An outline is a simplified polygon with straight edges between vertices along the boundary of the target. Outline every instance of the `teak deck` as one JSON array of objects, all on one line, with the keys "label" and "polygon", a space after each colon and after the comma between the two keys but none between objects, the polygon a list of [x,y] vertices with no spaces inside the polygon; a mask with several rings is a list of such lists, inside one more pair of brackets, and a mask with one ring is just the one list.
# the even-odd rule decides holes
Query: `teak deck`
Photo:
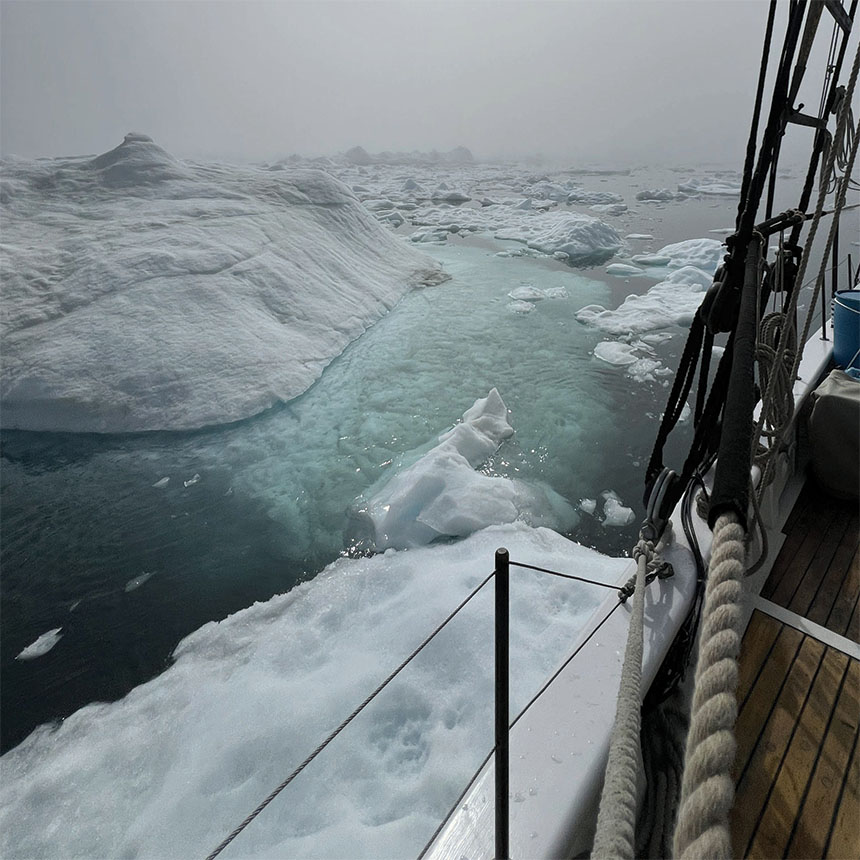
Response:
[{"label": "teak deck", "polygon": [[[755,858],[860,858],[860,751],[857,744],[860,719],[860,660],[756,609],[743,641],[738,692],[737,754],[735,765],[737,792],[732,821],[734,856]],[[764,598],[856,643],[859,631],[860,568],[857,503],[837,502],[807,483],[785,527],[787,537],[761,594]]]}]

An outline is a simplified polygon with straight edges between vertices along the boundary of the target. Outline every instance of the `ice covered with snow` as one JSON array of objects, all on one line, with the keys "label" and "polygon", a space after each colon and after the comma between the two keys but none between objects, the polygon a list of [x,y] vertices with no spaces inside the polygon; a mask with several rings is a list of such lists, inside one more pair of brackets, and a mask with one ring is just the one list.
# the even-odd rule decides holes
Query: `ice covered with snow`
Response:
[{"label": "ice covered with snow", "polygon": [[493,388],[486,398],[479,399],[464,414],[461,422],[439,437],[438,444],[410,465],[400,469],[380,487],[375,486],[357,503],[353,521],[354,544],[380,551],[390,548],[401,549],[425,545],[440,538],[463,537],[488,526],[523,520],[532,525],[545,525],[564,531],[574,527],[577,517],[571,506],[550,488],[501,477],[491,477],[476,470],[515,432],[507,420],[507,409],[497,390]]},{"label": "ice covered with snow", "polygon": [[640,267],[621,263],[614,263],[607,266],[606,269],[607,274],[620,277],[629,277],[643,274],[645,270]]},{"label": "ice covered with snow", "polygon": [[636,194],[637,201],[652,202],[664,202],[676,199],[677,195],[668,189],[644,189]]},{"label": "ice covered with snow", "polygon": [[702,178],[692,178],[683,183],[678,184],[678,191],[688,194],[699,194],[711,196],[718,196],[739,197],[741,189],[739,184],[732,182],[728,182],[718,177],[704,177]]},{"label": "ice covered with snow", "polygon": [[657,378],[671,374],[670,370],[664,366],[660,360],[653,356],[653,351],[649,345],[640,340],[632,344],[618,341],[603,341],[595,345],[594,352],[595,357],[606,363],[619,368],[623,368],[626,374],[637,383],[654,382]]},{"label": "ice covered with snow", "polygon": [[[198,630],[178,645],[172,667],[117,702],[88,705],[55,726],[43,726],[3,757],[0,790],[0,854],[5,857],[204,857],[323,740],[492,571],[495,548],[506,546],[514,559],[615,584],[623,578],[628,559],[610,559],[572,543],[552,531],[517,525],[489,528],[455,544],[336,561],[311,582]],[[416,857],[492,746],[492,583],[488,584],[438,637],[232,845],[226,857]],[[530,571],[515,570],[511,578],[512,717],[565,659],[576,632],[605,595],[605,590]]]},{"label": "ice covered with snow", "polygon": [[42,656],[49,652],[59,641],[62,637],[61,633],[62,627],[58,627],[50,630],[41,635],[32,643],[21,651],[16,657],[17,660],[31,660]]},{"label": "ice covered with snow", "polygon": [[611,192],[574,190],[569,193],[566,201],[571,204],[588,205],[606,205],[623,203],[623,196]]},{"label": "ice covered with snow", "polygon": [[531,219],[495,231],[496,238],[522,242],[530,248],[549,255],[560,252],[566,255],[571,262],[582,262],[611,257],[623,244],[618,232],[612,227],[599,219],[573,212],[557,212],[538,215],[533,215]]},{"label": "ice covered with snow", "polygon": [[522,285],[509,292],[508,296],[513,299],[519,301],[539,301],[548,297],[545,291],[531,285]]},{"label": "ice covered with snow", "polygon": [[677,268],[688,266],[694,266],[713,274],[726,252],[725,245],[716,239],[703,238],[686,240],[665,246],[656,252],[656,256],[668,258],[668,267]]},{"label": "ice covered with snow", "polygon": [[629,295],[616,310],[609,310],[599,305],[587,305],[576,314],[579,321],[615,335],[640,334],[665,328],[670,325],[689,326],[711,283],[711,275],[693,266],[685,266],[672,272],[661,282],[652,287],[643,295]]},{"label": "ice covered with snow", "polygon": [[145,135],[131,134],[114,150],[92,159],[11,160],[4,163],[3,245],[0,251],[3,279],[2,425],[7,428],[107,432],[194,428],[242,419],[305,392],[332,359],[395,304],[409,288],[439,278],[439,265],[396,238],[362,207],[349,188],[323,171],[279,166],[274,169],[180,163]]}]

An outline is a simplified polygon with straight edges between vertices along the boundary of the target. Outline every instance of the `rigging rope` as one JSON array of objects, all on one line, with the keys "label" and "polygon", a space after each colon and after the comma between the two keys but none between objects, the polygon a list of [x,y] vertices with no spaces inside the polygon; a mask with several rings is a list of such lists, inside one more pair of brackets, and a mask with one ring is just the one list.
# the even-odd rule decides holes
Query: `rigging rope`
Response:
[{"label": "rigging rope", "polygon": [[714,541],[708,576],[690,727],[687,742],[681,802],[674,838],[674,857],[689,860],[703,857],[730,860],[732,853],[728,819],[734,796],[734,784],[731,773],[736,747],[733,729],[737,714],[735,692],[738,674],[737,657],[740,648],[742,617],[740,606],[745,555],[745,532],[735,512],[727,511],[718,518],[714,530]]},{"label": "rigging rope", "polygon": [[[798,342],[804,345],[808,336],[819,293],[822,289],[833,244],[838,227],[840,213],[844,208],[849,182],[856,158],[860,132],[859,126],[855,131],[845,173],[841,179],[833,206],[834,214],[806,317],[802,334]],[[858,44],[850,77],[842,103],[834,138],[838,139],[844,135],[849,119],[853,119],[850,107],[860,68],[860,44]],[[788,427],[788,422],[772,429],[773,442],[762,459],[763,471],[758,490],[759,499],[772,478],[774,457],[779,447],[777,441],[783,439]],[[770,405],[776,396],[778,374],[772,374],[762,398],[762,407],[753,437],[755,447],[761,437],[766,417],[770,412]],[[780,344],[774,363],[778,365],[791,358],[790,380],[793,387],[802,355],[801,351],[795,349],[792,356],[788,337]],[[827,194],[826,184],[822,183],[819,188],[819,194],[806,245],[807,249],[812,248],[822,215]],[[791,294],[784,314],[790,318],[795,315],[800,289],[794,289]],[[807,251],[802,257],[796,279],[799,284],[803,282],[810,255]],[[836,157],[836,147],[831,147],[827,157],[825,175],[831,174]]]},{"label": "rigging rope", "polygon": [[601,797],[595,837],[591,856],[600,860],[615,859],[632,860],[635,855],[635,829],[637,800],[636,793],[640,752],[641,696],[641,678],[644,631],[644,597],[647,566],[654,553],[653,544],[641,538],[634,552],[637,562],[636,585],[634,591],[629,630],[618,695],[616,715],[612,733],[605,779]]}]

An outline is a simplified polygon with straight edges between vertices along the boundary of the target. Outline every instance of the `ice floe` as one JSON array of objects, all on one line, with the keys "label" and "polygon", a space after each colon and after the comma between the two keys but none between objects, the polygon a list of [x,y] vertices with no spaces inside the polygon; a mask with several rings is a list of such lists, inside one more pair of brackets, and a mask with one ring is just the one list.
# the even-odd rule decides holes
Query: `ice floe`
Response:
[{"label": "ice floe", "polygon": [[319,170],[281,166],[276,170],[179,163],[145,135],[131,134],[119,147],[94,159],[13,160],[4,164],[4,174],[19,189],[3,202],[3,363],[0,383],[3,427],[20,429],[109,432],[194,428],[242,419],[305,392],[332,359],[397,302],[410,287],[439,278],[439,265],[394,237],[371,216],[345,185]]},{"label": "ice floe", "polygon": [[[4,757],[0,801],[0,853],[4,857],[204,857],[492,571],[495,548],[507,546],[512,558],[617,585],[630,560],[605,558],[548,530],[515,525],[488,528],[457,544],[336,561],[309,583],[196,630],[175,648],[175,662],[163,673],[117,702],[92,704],[67,717],[59,726],[42,726]],[[371,858],[417,856],[492,745],[492,586],[485,588],[416,661],[301,774],[300,780],[240,836],[234,847],[239,856]],[[516,714],[568,655],[571,641],[606,592],[528,570],[511,577],[511,706]]]}]

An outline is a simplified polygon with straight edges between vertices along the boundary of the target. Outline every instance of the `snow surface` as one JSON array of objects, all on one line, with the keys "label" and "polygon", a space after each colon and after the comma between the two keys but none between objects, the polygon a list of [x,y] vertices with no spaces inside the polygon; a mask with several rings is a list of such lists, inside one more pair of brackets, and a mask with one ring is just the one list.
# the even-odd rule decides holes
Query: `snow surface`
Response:
[{"label": "snow surface", "polygon": [[548,486],[531,485],[519,480],[489,476],[476,471],[514,431],[507,419],[507,409],[497,390],[493,388],[486,398],[477,400],[464,414],[461,422],[439,437],[438,444],[411,465],[399,471],[380,488],[370,488],[368,501],[358,501],[354,518],[355,544],[379,551],[390,548],[401,549],[425,545],[443,537],[463,537],[490,525],[524,521],[535,526],[548,526],[565,532],[574,527],[578,518],[572,507]]},{"label": "snow surface", "polygon": [[[492,570],[495,548],[506,545],[513,558],[563,572],[587,571],[590,577],[617,584],[628,560],[605,558],[550,531],[517,525],[488,528],[457,544],[337,561],[311,582],[198,630],[178,645],[172,667],[116,703],[87,705],[55,727],[42,726],[3,758],[0,791],[0,855],[9,858],[131,857],[150,858],[205,856],[347,716]],[[416,857],[492,745],[492,585],[488,585],[395,682],[236,840],[224,857]],[[516,569],[511,601],[512,716],[522,707],[567,655],[568,644],[606,593],[602,588],[582,588],[557,577]]]},{"label": "snow surface", "polygon": [[259,169],[181,164],[145,135],[131,134],[115,149],[94,159],[12,160],[3,163],[3,314],[2,423],[5,428],[106,432],[194,428],[240,420],[302,393],[317,379],[325,366],[394,304],[411,287],[439,279],[439,265],[395,238],[363,208],[349,188],[322,171],[300,168]]}]

